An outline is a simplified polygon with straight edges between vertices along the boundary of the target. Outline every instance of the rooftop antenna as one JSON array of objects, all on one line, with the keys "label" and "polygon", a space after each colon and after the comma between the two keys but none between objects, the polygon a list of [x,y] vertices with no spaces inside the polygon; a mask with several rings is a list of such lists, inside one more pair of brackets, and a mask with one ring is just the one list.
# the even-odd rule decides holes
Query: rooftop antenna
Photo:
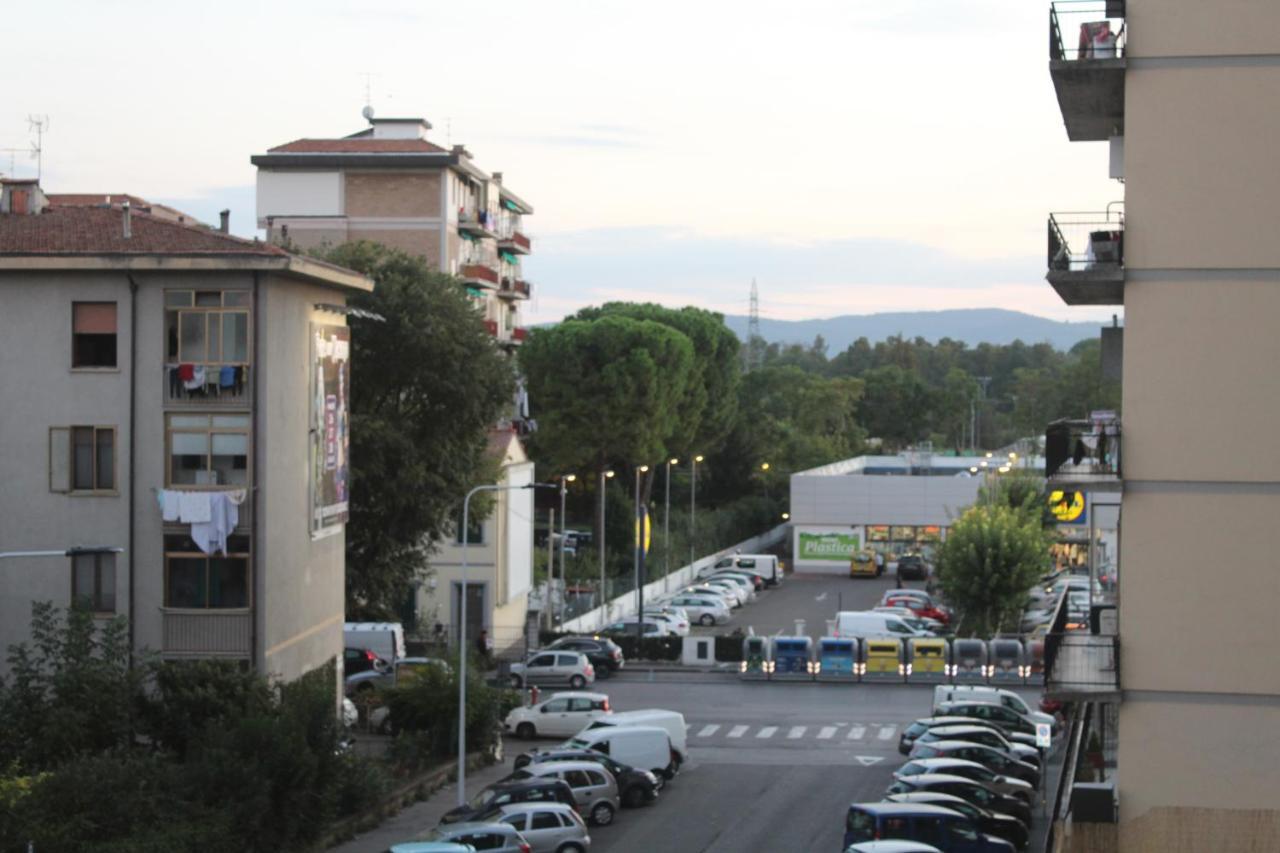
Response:
[{"label": "rooftop antenna", "polygon": [[364,98],[365,104],[361,112],[362,116],[368,121],[371,121],[375,113],[372,103],[371,89],[372,79],[375,75],[373,72],[362,72],[365,81],[364,92]]},{"label": "rooftop antenna", "polygon": [[37,162],[37,180],[42,179],[42,144],[43,134],[50,124],[48,115],[40,116],[28,115],[29,130],[34,133],[36,138],[32,145],[31,152],[32,156]]},{"label": "rooftop antenna", "polygon": [[760,334],[758,289],[756,280],[753,276],[751,285],[747,334],[747,370],[760,368],[763,354],[761,350],[762,339]]}]

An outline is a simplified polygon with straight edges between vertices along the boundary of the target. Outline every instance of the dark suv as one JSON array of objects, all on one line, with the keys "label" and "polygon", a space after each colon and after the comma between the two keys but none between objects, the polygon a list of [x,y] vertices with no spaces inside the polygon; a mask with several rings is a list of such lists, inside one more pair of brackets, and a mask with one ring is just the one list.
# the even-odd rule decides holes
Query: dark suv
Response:
[{"label": "dark suv", "polygon": [[441,825],[475,820],[481,814],[504,805],[527,802],[558,802],[576,809],[574,795],[568,783],[559,779],[532,779],[519,781],[497,783],[484,788],[467,804],[450,810],[440,820]]},{"label": "dark suv", "polygon": [[919,554],[904,554],[897,559],[897,575],[902,580],[927,580],[929,574],[927,565]]},{"label": "dark suv", "polygon": [[593,667],[598,680],[606,678],[622,668],[625,663],[620,647],[608,638],[568,636],[559,639],[544,648],[548,650],[576,651],[586,656]]},{"label": "dark suv", "polygon": [[561,761],[592,761],[598,763],[611,773],[615,778],[622,804],[628,807],[637,807],[655,800],[662,785],[661,778],[649,771],[639,769],[620,763],[593,749],[552,749],[519,754],[514,761],[514,769],[520,769],[532,764]]}]

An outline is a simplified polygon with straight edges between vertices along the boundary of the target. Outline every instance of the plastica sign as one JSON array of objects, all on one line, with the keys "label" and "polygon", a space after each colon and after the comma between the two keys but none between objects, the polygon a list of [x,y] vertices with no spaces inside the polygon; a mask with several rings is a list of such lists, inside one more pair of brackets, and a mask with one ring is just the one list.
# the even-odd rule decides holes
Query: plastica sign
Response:
[{"label": "plastica sign", "polygon": [[810,533],[800,532],[798,536],[798,558],[805,560],[826,560],[844,562],[850,561],[853,555],[861,546],[859,534],[829,533]]},{"label": "plastica sign", "polygon": [[1048,499],[1050,511],[1059,523],[1074,524],[1082,524],[1087,522],[1087,504],[1084,492],[1076,491],[1067,492],[1062,490],[1054,490],[1049,495]]}]

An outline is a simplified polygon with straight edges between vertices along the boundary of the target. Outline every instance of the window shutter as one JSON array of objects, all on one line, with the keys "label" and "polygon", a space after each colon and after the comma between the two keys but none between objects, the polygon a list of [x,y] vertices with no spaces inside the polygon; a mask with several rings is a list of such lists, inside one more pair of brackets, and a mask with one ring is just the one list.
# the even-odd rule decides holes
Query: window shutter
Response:
[{"label": "window shutter", "polygon": [[73,305],[73,331],[77,334],[117,334],[117,308],[116,303],[102,303],[78,302]]},{"label": "window shutter", "polygon": [[66,493],[70,491],[70,459],[71,455],[70,436],[70,428],[64,427],[52,427],[49,431],[49,488],[51,492]]}]

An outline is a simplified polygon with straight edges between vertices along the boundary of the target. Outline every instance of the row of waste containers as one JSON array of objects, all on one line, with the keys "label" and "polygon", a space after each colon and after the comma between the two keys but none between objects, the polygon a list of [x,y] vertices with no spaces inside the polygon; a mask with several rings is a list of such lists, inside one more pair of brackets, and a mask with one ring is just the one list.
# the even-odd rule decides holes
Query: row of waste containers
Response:
[{"label": "row of waste containers", "polygon": [[739,675],[745,680],[989,684],[1042,684],[1044,679],[1044,641],[1013,639],[875,638],[823,637],[815,641],[809,636],[745,637]]}]

